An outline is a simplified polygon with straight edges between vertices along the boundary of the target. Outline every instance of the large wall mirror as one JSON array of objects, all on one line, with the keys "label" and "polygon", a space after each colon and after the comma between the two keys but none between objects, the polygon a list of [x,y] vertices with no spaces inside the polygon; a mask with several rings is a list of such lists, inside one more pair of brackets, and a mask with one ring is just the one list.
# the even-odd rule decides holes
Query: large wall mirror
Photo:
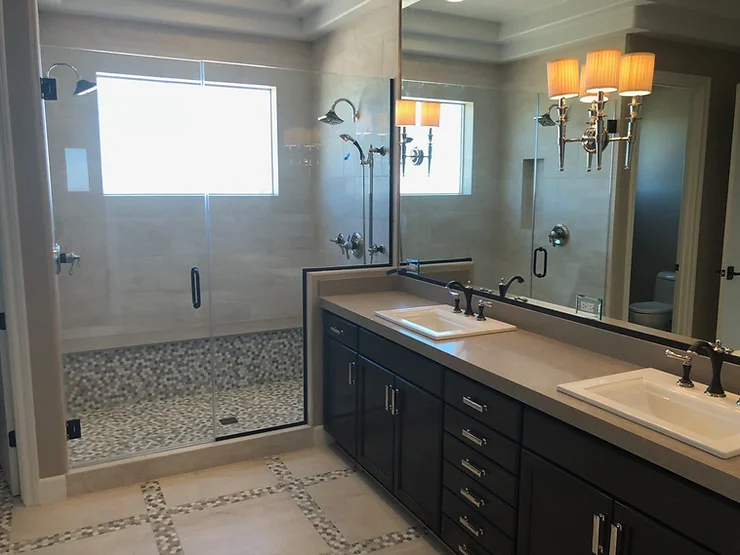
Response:
[{"label": "large wall mirror", "polygon": [[[658,1],[642,5],[587,6],[577,1],[534,0],[523,2],[500,0],[405,0],[402,19],[402,99],[395,110],[401,143],[401,258],[427,259],[472,258],[474,285],[498,291],[499,280],[521,275],[523,282],[511,284],[508,299],[679,341],[721,338],[726,345],[740,347],[740,229],[740,117],[735,115],[740,79],[740,39],[735,31],[740,18],[740,8],[679,7]],[[608,62],[596,67],[587,54],[607,50],[619,52],[614,72],[625,80],[644,78],[637,53],[655,54],[650,92],[635,84],[638,108],[631,107],[632,95],[604,88],[600,98],[595,84]],[[557,98],[564,76],[548,78],[548,61],[574,58],[582,79],[565,102]],[[565,145],[561,168],[559,134],[563,103],[567,104],[567,137],[579,139]],[[628,142],[630,114],[634,113],[632,140]],[[593,119],[601,107],[603,127]]]}]

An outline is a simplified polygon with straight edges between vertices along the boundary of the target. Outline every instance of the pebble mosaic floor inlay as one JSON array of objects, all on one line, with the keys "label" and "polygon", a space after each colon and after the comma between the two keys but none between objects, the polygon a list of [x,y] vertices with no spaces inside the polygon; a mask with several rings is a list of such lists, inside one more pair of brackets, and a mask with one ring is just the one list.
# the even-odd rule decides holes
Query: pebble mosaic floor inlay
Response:
[{"label": "pebble mosaic floor inlay", "polygon": [[[300,378],[278,382],[259,384],[218,392],[214,397],[209,392],[157,400],[141,401],[121,406],[77,412],[73,417],[81,419],[82,438],[68,441],[70,464],[78,466],[210,441],[218,437],[266,429],[298,423],[304,421],[304,381]],[[232,417],[238,419],[235,424],[222,425],[218,420]],[[214,398],[215,402],[216,424],[214,428]]]},{"label": "pebble mosaic floor inlay", "polygon": [[[183,533],[192,537],[193,531],[182,528],[182,519],[199,512],[208,513],[207,523],[197,532],[209,541],[230,541],[219,535],[220,526],[234,517],[228,514],[213,512],[230,506],[235,507],[248,501],[271,496],[289,496],[305,522],[291,522],[297,528],[308,523],[325,544],[327,549],[319,555],[368,555],[372,553],[384,554],[385,550],[408,544],[415,548],[403,553],[425,555],[448,553],[444,548],[427,539],[429,531],[398,513],[395,530],[356,541],[350,541],[313,498],[307,488],[317,485],[364,475],[362,470],[352,465],[303,477],[294,475],[283,460],[289,454],[282,457],[267,457],[263,463],[274,475],[274,485],[254,488],[209,498],[205,494],[203,499],[175,506],[168,504],[167,494],[158,480],[141,483],[140,490],[146,512],[117,520],[20,541],[12,541],[14,506],[18,507],[4,482],[0,492],[0,553],[12,554],[39,551],[40,555],[63,553],[98,554],[90,539],[148,525],[151,529],[152,537],[150,551],[161,555],[219,553],[221,548],[215,547],[206,551],[185,549]],[[228,553],[275,553],[274,548],[266,547],[271,540],[270,534],[280,534],[279,530],[264,531],[265,537],[247,539],[244,545],[231,544]],[[137,548],[118,544],[115,554],[140,553]],[[372,493],[368,503],[385,503],[377,493]],[[312,451],[323,451],[336,458],[329,449],[317,449]],[[184,476],[195,481],[198,477],[194,474]],[[305,552],[299,549],[290,552],[298,554]],[[50,513],[60,509],[49,506]]]}]

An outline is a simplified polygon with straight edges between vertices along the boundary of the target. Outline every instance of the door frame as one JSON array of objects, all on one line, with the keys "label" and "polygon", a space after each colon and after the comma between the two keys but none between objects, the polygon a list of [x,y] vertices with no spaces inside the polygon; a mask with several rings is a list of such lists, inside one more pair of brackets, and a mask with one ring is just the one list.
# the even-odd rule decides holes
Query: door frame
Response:
[{"label": "door frame", "polygon": [[[688,129],[679,226],[678,259],[680,270],[677,275],[674,314],[673,333],[691,337],[693,318],[697,268],[698,239],[703,191],[711,81],[710,77],[655,71],[655,86],[689,89],[692,93],[691,110]],[[626,221],[624,232],[624,265],[618,268],[611,265],[612,279],[608,280],[609,288],[618,288],[621,282],[621,305],[615,317],[627,322],[629,311],[629,296],[631,283],[632,249],[634,234],[635,202],[637,171],[630,171],[628,180],[629,200],[622,214],[617,209],[611,222]],[[639,141],[638,137],[633,168],[639,163]]]},{"label": "door frame", "polygon": [[[5,65],[0,68],[0,249],[8,255],[5,260],[12,260],[13,264],[7,263],[3,265],[3,273],[9,353],[12,398],[13,398],[21,497],[26,505],[38,504],[40,482],[29,341],[26,307],[26,294],[21,260],[22,255],[13,152],[10,124],[10,107],[8,101],[8,83]],[[0,59],[6,60],[3,1],[0,0]]]},{"label": "door frame", "polygon": [[[723,241],[722,268],[723,270],[730,264],[726,257],[726,249],[729,242],[731,232],[732,204],[732,196],[740,193],[735,185],[740,179],[740,148],[738,130],[740,130],[740,83],[736,88],[736,100],[733,131],[733,137],[727,198],[727,203]],[[722,332],[721,326],[723,318],[724,297],[726,290],[725,279],[722,279],[719,288],[719,301],[717,319],[717,336],[720,337]]]}]

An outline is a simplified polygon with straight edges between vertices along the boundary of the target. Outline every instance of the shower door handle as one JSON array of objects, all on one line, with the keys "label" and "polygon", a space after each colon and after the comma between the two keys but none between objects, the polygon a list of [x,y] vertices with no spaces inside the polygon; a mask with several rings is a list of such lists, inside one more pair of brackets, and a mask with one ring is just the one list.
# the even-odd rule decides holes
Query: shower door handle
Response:
[{"label": "shower door handle", "polygon": [[193,308],[198,309],[201,307],[201,296],[200,279],[200,275],[198,267],[193,267],[191,270],[191,290],[192,304]]},{"label": "shower door handle", "polygon": [[[548,266],[548,250],[542,247],[538,247],[534,252],[533,265],[533,273],[535,277],[540,278],[544,278],[547,276]],[[537,269],[539,258],[539,252],[544,253],[543,268],[542,272],[538,273]]]}]

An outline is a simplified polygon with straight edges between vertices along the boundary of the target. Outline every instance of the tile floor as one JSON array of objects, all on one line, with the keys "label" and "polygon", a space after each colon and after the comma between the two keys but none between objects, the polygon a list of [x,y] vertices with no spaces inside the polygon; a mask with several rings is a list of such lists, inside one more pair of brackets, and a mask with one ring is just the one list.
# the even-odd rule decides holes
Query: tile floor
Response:
[{"label": "tile floor", "polygon": [[[153,401],[143,401],[126,405],[77,413],[69,417],[81,419],[82,438],[68,442],[70,462],[74,467],[209,441],[214,439],[213,419],[214,395],[206,393]],[[263,384],[217,392],[215,396],[216,418],[237,417],[238,423],[226,425],[216,424],[216,437],[260,430],[302,422],[304,418],[303,379],[297,379]]]},{"label": "tile floor", "polygon": [[151,481],[140,485],[96,493],[41,507],[23,507],[10,497],[6,487],[0,493],[0,553],[23,553],[32,551],[38,555],[159,555],[184,553],[190,555],[309,555],[330,554],[429,555],[450,553],[357,468],[329,448],[317,448]]}]

